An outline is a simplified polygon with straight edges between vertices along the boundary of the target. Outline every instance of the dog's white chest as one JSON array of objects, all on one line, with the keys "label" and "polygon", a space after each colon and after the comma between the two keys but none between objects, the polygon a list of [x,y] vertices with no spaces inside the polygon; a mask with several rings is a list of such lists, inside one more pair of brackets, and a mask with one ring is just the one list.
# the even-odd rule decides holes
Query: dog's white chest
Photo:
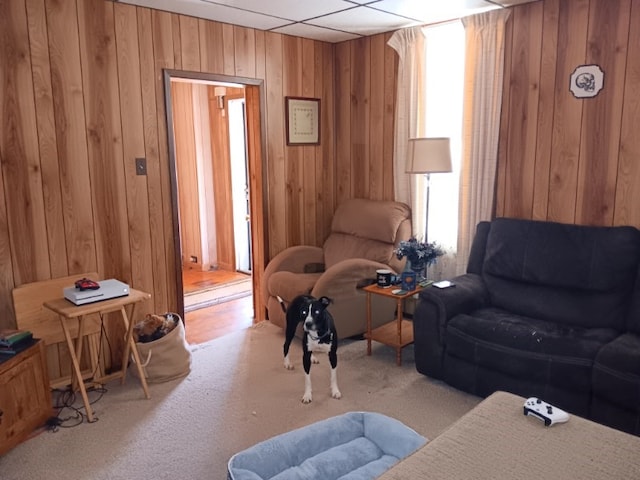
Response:
[{"label": "dog's white chest", "polygon": [[319,340],[315,340],[309,337],[307,339],[307,347],[308,351],[312,352],[321,353],[328,353],[331,348],[331,343],[320,343]]}]

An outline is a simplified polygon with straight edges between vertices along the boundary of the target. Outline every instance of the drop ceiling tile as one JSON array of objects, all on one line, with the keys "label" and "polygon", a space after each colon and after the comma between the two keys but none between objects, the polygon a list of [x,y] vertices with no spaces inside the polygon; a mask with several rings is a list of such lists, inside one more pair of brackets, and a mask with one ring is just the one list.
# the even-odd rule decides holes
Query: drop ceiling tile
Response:
[{"label": "drop ceiling tile", "polygon": [[284,34],[296,36],[333,43],[351,40],[359,37],[358,35],[320,27],[302,23],[295,23],[272,30],[272,31]]},{"label": "drop ceiling tile", "polygon": [[228,6],[296,21],[300,21],[324,15],[338,11],[353,8],[355,5],[349,1],[341,0],[306,1],[298,0],[202,0]]},{"label": "drop ceiling tile", "polygon": [[395,30],[399,28],[415,25],[417,22],[388,13],[363,6],[354,8],[308,21],[307,23],[324,27],[329,27],[359,35],[371,35],[383,32]]},{"label": "drop ceiling tile", "polygon": [[290,23],[289,21],[270,16],[260,14],[241,10],[200,0],[120,0],[120,2],[162,10],[216,21],[265,30],[279,27]]},{"label": "drop ceiling tile", "polygon": [[373,8],[418,20],[420,23],[429,24],[445,21],[500,8],[498,5],[482,0],[448,0],[444,1],[424,0],[382,0],[370,6]]}]

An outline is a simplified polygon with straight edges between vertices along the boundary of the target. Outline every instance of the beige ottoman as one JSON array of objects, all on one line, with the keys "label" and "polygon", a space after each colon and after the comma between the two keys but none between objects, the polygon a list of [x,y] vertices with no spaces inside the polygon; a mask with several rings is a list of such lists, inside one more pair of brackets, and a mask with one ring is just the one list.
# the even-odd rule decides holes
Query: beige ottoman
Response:
[{"label": "beige ottoman", "polygon": [[523,414],[524,398],[504,392],[496,392],[485,400],[455,423],[447,430],[379,477],[383,480],[416,478],[468,480],[496,479],[515,480],[621,480],[640,479],[640,438],[572,415],[568,422],[545,427],[542,421]]}]

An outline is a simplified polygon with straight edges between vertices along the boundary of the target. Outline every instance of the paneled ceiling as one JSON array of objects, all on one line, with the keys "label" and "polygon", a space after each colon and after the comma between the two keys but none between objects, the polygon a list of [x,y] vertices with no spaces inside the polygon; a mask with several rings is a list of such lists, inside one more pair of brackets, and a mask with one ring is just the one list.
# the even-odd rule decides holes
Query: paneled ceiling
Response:
[{"label": "paneled ceiling", "polygon": [[142,6],[248,27],[329,42],[339,42],[416,25],[438,23],[494,9],[527,3],[537,0],[214,0],[113,0]]}]

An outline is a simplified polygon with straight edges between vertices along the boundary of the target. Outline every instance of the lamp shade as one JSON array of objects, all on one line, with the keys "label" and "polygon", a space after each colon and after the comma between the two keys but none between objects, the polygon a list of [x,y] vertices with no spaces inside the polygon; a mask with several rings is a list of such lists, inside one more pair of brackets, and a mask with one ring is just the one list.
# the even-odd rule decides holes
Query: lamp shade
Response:
[{"label": "lamp shade", "polygon": [[452,168],[449,138],[415,138],[409,140],[407,155],[406,173],[419,174],[452,172]]}]

